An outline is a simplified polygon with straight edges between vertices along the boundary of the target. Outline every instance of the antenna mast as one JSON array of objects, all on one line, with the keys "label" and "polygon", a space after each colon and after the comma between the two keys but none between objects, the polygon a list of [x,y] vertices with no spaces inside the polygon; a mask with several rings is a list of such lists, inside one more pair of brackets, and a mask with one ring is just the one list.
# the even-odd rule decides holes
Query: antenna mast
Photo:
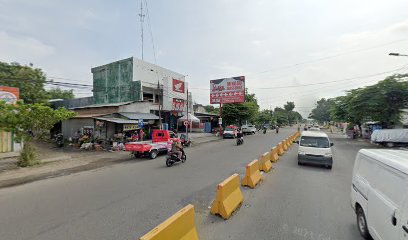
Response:
[{"label": "antenna mast", "polygon": [[140,18],[141,28],[141,58],[143,61],[144,57],[144,53],[143,55],[144,47],[144,37],[143,26],[145,14],[143,14],[143,0],[141,0],[140,9],[140,14],[138,14]]}]

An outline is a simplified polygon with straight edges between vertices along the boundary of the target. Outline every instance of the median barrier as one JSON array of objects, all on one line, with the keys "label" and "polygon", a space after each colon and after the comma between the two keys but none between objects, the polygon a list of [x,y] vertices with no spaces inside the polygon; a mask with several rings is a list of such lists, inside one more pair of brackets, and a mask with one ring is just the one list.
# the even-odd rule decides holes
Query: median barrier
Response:
[{"label": "median barrier", "polygon": [[242,181],[242,185],[244,186],[248,186],[251,188],[255,188],[255,187],[261,180],[261,174],[259,170],[259,164],[258,160],[253,160],[253,161],[249,163],[246,167],[246,172],[244,177]]},{"label": "median barrier", "polygon": [[180,210],[172,216],[140,238],[140,240],[165,240],[172,239],[176,240],[180,239],[184,239],[199,240],[198,235],[195,227],[194,218],[194,206],[190,204]]},{"label": "median barrier", "polygon": [[288,146],[285,138],[282,142],[283,146],[282,144],[283,148],[283,150],[286,151],[288,150]]},{"label": "median barrier", "polygon": [[278,155],[281,156],[283,155],[285,151],[284,152],[283,143],[284,142],[280,142],[278,145]]},{"label": "median barrier", "polygon": [[243,201],[243,197],[242,193],[240,189],[240,179],[239,175],[235,173],[231,176],[218,185],[216,192],[216,197],[212,204],[211,209],[211,214],[217,214],[224,218],[224,219],[228,219],[235,210],[241,205]]},{"label": "median barrier", "polygon": [[278,147],[277,146],[273,147],[270,151],[270,160],[273,162],[277,162],[279,158],[278,151]]},{"label": "median barrier", "polygon": [[260,171],[269,172],[272,168],[272,164],[270,160],[270,154],[269,152],[265,152],[264,154],[259,157],[259,169]]}]

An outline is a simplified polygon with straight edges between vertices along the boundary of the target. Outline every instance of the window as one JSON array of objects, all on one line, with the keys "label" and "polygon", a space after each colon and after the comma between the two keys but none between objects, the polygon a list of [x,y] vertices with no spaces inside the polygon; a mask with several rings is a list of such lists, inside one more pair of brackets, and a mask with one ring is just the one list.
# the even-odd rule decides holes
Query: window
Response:
[{"label": "window", "polygon": [[329,148],[330,146],[328,138],[324,137],[315,137],[303,136],[300,141],[300,146],[310,147],[321,148]]}]

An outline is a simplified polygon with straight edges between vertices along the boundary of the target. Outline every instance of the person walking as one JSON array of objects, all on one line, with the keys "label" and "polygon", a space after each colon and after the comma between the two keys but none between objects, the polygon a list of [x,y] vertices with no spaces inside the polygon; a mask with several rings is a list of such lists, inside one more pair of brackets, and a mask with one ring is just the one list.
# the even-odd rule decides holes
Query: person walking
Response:
[{"label": "person walking", "polygon": [[144,137],[144,133],[143,129],[140,129],[139,135],[140,137],[140,141],[143,141]]}]

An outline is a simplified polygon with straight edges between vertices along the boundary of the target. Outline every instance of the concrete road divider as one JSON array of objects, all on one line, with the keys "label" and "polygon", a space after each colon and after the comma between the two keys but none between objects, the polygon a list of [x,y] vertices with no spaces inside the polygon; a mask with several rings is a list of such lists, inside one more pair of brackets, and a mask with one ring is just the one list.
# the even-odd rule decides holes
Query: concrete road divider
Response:
[{"label": "concrete road divider", "polygon": [[288,146],[286,140],[286,139],[282,141],[283,150],[286,151],[288,150]]},{"label": "concrete road divider", "polygon": [[198,235],[195,227],[194,218],[194,206],[190,204],[180,210],[175,214],[156,227],[146,234],[139,239],[142,240],[166,240],[171,239],[178,240],[184,239],[199,240]]},{"label": "concrete road divider", "polygon": [[234,174],[228,178],[218,185],[216,192],[216,197],[212,204],[211,209],[211,214],[217,214],[221,216],[225,219],[228,219],[235,210],[241,205],[243,201],[243,197],[242,193],[240,189],[240,178],[238,174]]},{"label": "concrete road divider", "polygon": [[264,154],[259,157],[259,169],[260,171],[269,172],[272,168],[272,164],[270,160],[270,154],[269,152],[265,152]]},{"label": "concrete road divider", "polygon": [[242,185],[244,186],[248,186],[251,188],[255,188],[255,187],[261,180],[261,174],[259,170],[259,164],[258,160],[254,160],[246,166],[246,173],[242,181]]},{"label": "concrete road divider", "polygon": [[291,147],[292,143],[292,142],[289,137],[286,139],[286,140],[288,148]]},{"label": "concrete road divider", "polygon": [[284,152],[283,143],[284,142],[280,142],[278,145],[278,155],[281,156],[283,155],[285,151]]},{"label": "concrete road divider", "polygon": [[270,160],[273,162],[277,162],[279,158],[278,151],[278,147],[276,146],[272,148],[270,152]]}]

